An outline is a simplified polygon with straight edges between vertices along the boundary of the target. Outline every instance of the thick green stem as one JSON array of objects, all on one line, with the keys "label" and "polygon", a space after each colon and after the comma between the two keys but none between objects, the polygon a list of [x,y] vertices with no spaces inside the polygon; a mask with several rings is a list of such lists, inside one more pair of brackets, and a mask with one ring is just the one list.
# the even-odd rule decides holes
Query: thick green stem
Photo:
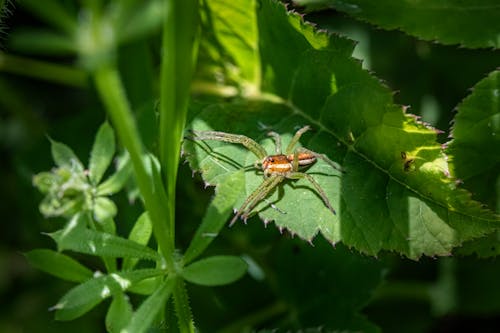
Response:
[{"label": "thick green stem", "polygon": [[[172,0],[164,2],[166,15],[163,28],[162,55],[162,61],[160,85],[160,113],[159,136],[159,156],[167,192],[167,202],[169,217],[169,231],[170,241],[174,244],[175,226],[175,194],[177,173],[180,156],[180,148],[187,115],[187,107],[194,64],[197,52],[198,6],[198,0]],[[182,280],[179,277],[173,294],[180,332],[194,332],[194,326],[186,291]]]},{"label": "thick green stem", "polygon": [[170,271],[174,271],[174,251],[173,236],[169,235],[170,231],[168,226],[169,216],[168,208],[161,200],[162,195],[158,195],[160,190],[161,184],[154,184],[152,175],[148,174],[145,163],[142,145],[132,112],[128,103],[120,77],[116,67],[107,65],[101,67],[94,72],[94,77],[98,91],[105,105],[109,115],[114,125],[120,140],[127,150],[129,152],[138,186],[144,200],[145,206],[150,216],[153,226],[153,232]]},{"label": "thick green stem", "polygon": [[[181,141],[186,120],[189,93],[195,58],[197,51],[198,0],[187,0],[183,1],[165,1],[165,9],[166,15],[163,32],[161,81],[160,104],[159,149],[159,154],[167,189],[168,203],[170,207],[170,218],[173,222],[175,215],[175,194],[177,171],[179,162]],[[171,230],[170,235],[174,235],[174,223],[171,223]]]}]

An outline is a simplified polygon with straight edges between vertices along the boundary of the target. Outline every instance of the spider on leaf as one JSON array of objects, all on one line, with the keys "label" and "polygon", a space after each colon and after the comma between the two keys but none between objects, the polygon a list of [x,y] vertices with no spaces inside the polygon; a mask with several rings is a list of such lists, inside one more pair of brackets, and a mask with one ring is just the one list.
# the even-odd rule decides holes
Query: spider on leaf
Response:
[{"label": "spider on leaf", "polygon": [[334,214],[336,214],[335,210],[330,203],[326,194],[317,181],[310,175],[304,172],[299,171],[300,168],[309,166],[315,163],[318,158],[322,160],[335,169],[344,172],[336,164],[323,154],[320,154],[303,147],[295,147],[303,133],[311,129],[311,126],[304,126],[297,131],[288,145],[284,154],[282,152],[280,135],[272,131],[267,134],[274,139],[276,148],[275,154],[269,156],[263,146],[247,136],[216,131],[190,131],[191,134],[188,139],[200,141],[211,140],[240,144],[252,152],[258,158],[254,167],[262,169],[264,176],[264,180],[246,199],[242,205],[236,212],[229,225],[232,226],[240,216],[245,222],[253,209],[279,184],[286,179],[296,180],[305,178],[312,184],[322,199],[327,208]]}]

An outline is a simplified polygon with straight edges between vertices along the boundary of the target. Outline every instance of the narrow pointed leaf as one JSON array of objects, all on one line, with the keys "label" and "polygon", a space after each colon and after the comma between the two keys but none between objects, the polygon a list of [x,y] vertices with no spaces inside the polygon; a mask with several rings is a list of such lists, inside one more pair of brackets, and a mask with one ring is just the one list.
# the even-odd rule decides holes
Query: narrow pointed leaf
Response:
[{"label": "narrow pointed leaf", "polygon": [[133,313],[133,310],[128,297],[125,293],[119,292],[114,295],[106,316],[106,328],[108,332],[115,333],[119,333],[128,324]]},{"label": "narrow pointed leaf", "polygon": [[67,255],[47,249],[38,249],[27,252],[25,255],[31,265],[40,270],[68,281],[79,282],[85,281],[92,277],[92,271]]},{"label": "narrow pointed leaf", "polygon": [[332,8],[345,12],[358,19],[369,22],[386,29],[398,29],[424,40],[436,40],[444,44],[458,44],[474,48],[500,48],[500,42],[498,35],[500,28],[500,8],[497,0],[463,1],[459,0],[423,1],[399,1],[385,0],[381,1],[359,0],[293,0],[299,4],[308,6],[312,9],[320,7],[327,8]]},{"label": "narrow pointed leaf", "polygon": [[63,296],[53,308],[56,312],[56,320],[72,320],[84,314],[108,297],[126,290],[133,284],[150,277],[166,274],[163,270],[157,269],[143,269],[135,271],[118,273],[113,273],[109,275],[101,276],[94,278],[71,289],[67,294]]},{"label": "narrow pointed leaf", "polygon": [[71,250],[76,252],[100,256],[125,258],[130,257],[152,260],[159,260],[160,257],[158,253],[145,246],[124,238],[106,233],[88,229],[81,222],[82,217],[77,216],[69,222],[65,229],[49,234],[56,242],[60,251],[67,250]]},{"label": "narrow pointed leaf", "polygon": [[189,282],[206,286],[215,286],[228,284],[234,282],[243,276],[247,269],[247,265],[245,261],[239,257],[233,256],[214,256],[197,261],[184,268],[181,275]]},{"label": "narrow pointed leaf", "polygon": [[132,165],[128,155],[118,168],[118,170],[108,178],[100,184],[98,185],[97,190],[97,195],[111,195],[116,193],[122,189],[130,178],[130,176],[132,173]]},{"label": "narrow pointed leaf", "polygon": [[[147,212],[144,212],[137,220],[134,225],[129,235],[128,239],[132,241],[139,243],[137,244],[147,245],[151,236],[152,232],[152,225]],[[137,258],[125,258],[122,265],[123,269],[126,270],[131,269],[137,264],[138,260]]]},{"label": "narrow pointed leaf", "polygon": [[156,316],[171,295],[174,281],[173,279],[166,279],[156,290],[153,294],[146,299],[132,316],[130,321],[126,328],[125,327],[120,333],[139,333],[146,332],[152,324]]},{"label": "narrow pointed leaf", "polygon": [[109,124],[106,122],[99,128],[90,154],[89,167],[89,177],[93,185],[97,185],[101,180],[106,170],[111,163],[115,152],[115,138],[113,130]]},{"label": "narrow pointed leaf", "polygon": [[[309,124],[314,130],[302,135],[299,144],[311,150],[324,155],[344,169],[342,173],[321,160],[305,170],[319,184],[337,214],[333,214],[326,206],[313,185],[305,179],[284,181],[252,210],[266,221],[272,221],[280,227],[309,241],[320,231],[332,244],[340,241],[365,253],[374,255],[383,249],[397,252],[416,259],[422,255],[449,255],[452,249],[466,241],[491,232],[500,226],[498,217],[471,199],[468,192],[458,188],[451,172],[452,167],[436,137],[438,131],[420,122],[401,107],[393,103],[391,91],[361,67],[360,63],[351,57],[353,46],[351,41],[315,30],[297,15],[287,12],[282,4],[269,0],[262,0],[257,11],[260,62],[263,81],[259,98],[208,105],[192,112],[190,127],[196,131],[213,130],[245,135],[261,143],[270,155],[275,153],[273,141],[266,134],[269,129],[281,134],[285,148],[297,129]],[[243,202],[263,181],[262,171],[253,170],[256,157],[241,145],[208,140],[203,142],[186,141],[184,147],[191,165],[195,170],[200,170],[206,183],[218,185],[230,174],[245,169],[244,189],[233,208],[238,209]],[[268,25],[270,21],[274,22],[272,30]],[[220,31],[210,31],[216,36]]]},{"label": "narrow pointed leaf", "polygon": [[51,150],[53,159],[57,166],[62,167],[66,167],[70,169],[70,170],[74,170],[81,173],[84,169],[83,165],[70,147],[62,143],[58,142],[54,140],[50,140],[51,144]]},{"label": "narrow pointed leaf", "polygon": [[244,174],[243,171],[230,174],[226,180],[222,182],[220,186],[216,190],[215,196],[209,206],[201,223],[196,232],[194,237],[185,253],[184,260],[185,264],[189,263],[199,256],[217,236],[220,231],[226,223],[229,217],[232,212],[232,208],[242,191],[242,187]]}]

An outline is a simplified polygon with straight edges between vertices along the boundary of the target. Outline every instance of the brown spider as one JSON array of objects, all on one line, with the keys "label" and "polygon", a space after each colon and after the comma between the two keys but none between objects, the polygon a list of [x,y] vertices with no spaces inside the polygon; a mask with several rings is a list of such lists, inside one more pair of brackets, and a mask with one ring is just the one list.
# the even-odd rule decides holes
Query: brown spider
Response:
[{"label": "brown spider", "polygon": [[294,148],[298,142],[303,133],[311,129],[310,126],[304,126],[296,132],[283,154],[281,150],[281,138],[276,132],[269,132],[268,135],[274,139],[276,147],[276,154],[272,155],[268,155],[265,149],[259,144],[250,138],[243,135],[233,134],[216,131],[191,131],[192,135],[188,139],[197,140],[213,140],[239,144],[243,145],[259,158],[254,165],[262,169],[265,177],[264,181],[252,192],[237,211],[229,225],[233,225],[240,215],[246,221],[249,215],[259,202],[265,199],[270,192],[280,183],[286,179],[290,179],[295,180],[305,178],[311,183],[321,197],[324,203],[333,214],[336,214],[327,197],[325,192],[311,175],[299,171],[299,168],[309,166],[316,162],[317,158],[321,159],[334,168],[342,172],[335,164],[323,154],[319,154],[308,149],[301,147]]}]

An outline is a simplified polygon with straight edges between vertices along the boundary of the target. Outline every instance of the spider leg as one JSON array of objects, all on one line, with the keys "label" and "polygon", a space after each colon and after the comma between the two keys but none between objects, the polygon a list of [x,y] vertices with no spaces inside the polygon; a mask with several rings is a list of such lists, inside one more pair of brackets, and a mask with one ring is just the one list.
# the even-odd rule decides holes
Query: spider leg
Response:
[{"label": "spider leg", "polygon": [[322,199],[324,203],[331,212],[335,215],[336,215],[336,211],[335,210],[331,205],[325,192],[324,191],[314,178],[308,174],[300,172],[290,172],[286,177],[290,179],[299,179],[306,178],[314,187]]},{"label": "spider leg", "polygon": [[312,128],[308,125],[303,127],[297,131],[292,139],[286,149],[286,155],[292,154],[294,147],[298,142],[303,133],[304,133]]},{"label": "spider leg", "polygon": [[333,168],[343,173],[345,173],[345,171],[336,163],[331,160],[324,154],[317,153],[308,149],[303,147],[298,147],[295,152],[294,160],[295,162],[295,156],[298,156],[299,153],[307,153],[311,154],[317,158],[322,160],[332,167]]},{"label": "spider leg", "polygon": [[272,177],[271,177],[274,181],[270,183],[268,187],[264,190],[256,197],[255,197],[253,201],[247,208],[244,214],[242,214],[242,219],[246,220],[251,212],[261,201],[265,199],[270,192],[280,183],[285,179],[285,177],[280,175],[276,175]]},{"label": "spider leg", "polygon": [[235,215],[230,222],[228,226],[231,226],[235,223],[239,216],[243,216],[247,217],[249,212],[264,198],[268,195],[270,191],[285,178],[281,176],[272,176],[265,179],[248,197],[239,209]]},{"label": "spider leg", "polygon": [[277,154],[281,154],[281,138],[279,134],[273,131],[269,131],[271,132],[268,132],[268,136],[272,137],[274,139],[276,148],[275,147],[276,153]]},{"label": "spider leg", "polygon": [[189,132],[192,134],[185,137],[192,140],[210,140],[226,142],[230,143],[241,144],[252,152],[260,160],[264,159],[267,155],[267,153],[263,147],[255,141],[247,136],[216,131],[195,131],[193,130]]}]

